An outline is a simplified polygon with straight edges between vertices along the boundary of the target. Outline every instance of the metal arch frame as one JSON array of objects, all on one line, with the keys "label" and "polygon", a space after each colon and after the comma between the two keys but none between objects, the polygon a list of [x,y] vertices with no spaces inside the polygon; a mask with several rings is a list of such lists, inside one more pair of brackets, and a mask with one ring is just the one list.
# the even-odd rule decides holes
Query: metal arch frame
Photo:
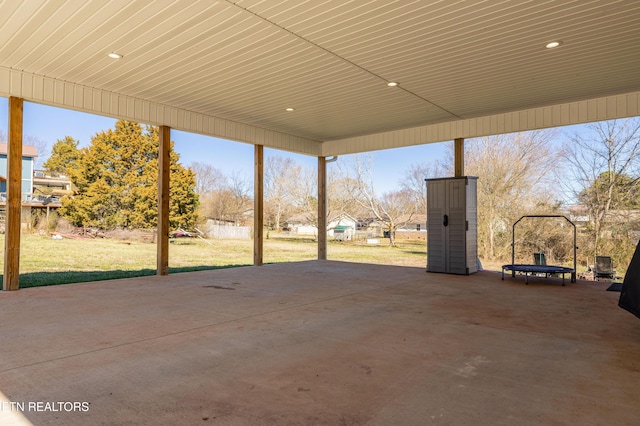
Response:
[{"label": "metal arch frame", "polygon": [[[518,223],[522,220],[526,218],[563,218],[573,226],[574,233],[573,254],[573,271],[571,274],[571,282],[574,283],[576,282],[577,251],[577,232],[576,225],[569,219],[563,215],[524,215],[515,222],[512,227],[512,265],[515,264],[515,228]],[[515,277],[515,269],[512,273],[512,277]]]}]

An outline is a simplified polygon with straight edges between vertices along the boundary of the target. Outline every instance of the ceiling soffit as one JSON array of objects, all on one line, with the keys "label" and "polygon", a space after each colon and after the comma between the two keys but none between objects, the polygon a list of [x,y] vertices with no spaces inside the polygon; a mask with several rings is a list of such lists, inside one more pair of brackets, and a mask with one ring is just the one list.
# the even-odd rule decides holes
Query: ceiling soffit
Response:
[{"label": "ceiling soffit", "polygon": [[[245,0],[212,2],[119,0],[78,2],[41,0],[30,2],[1,2],[0,12],[0,93],[35,101],[119,117],[151,120],[152,124],[169,124],[178,129],[256,143],[266,136],[267,145],[314,155],[340,144],[358,143],[347,150],[378,149],[382,135],[405,135],[410,129],[441,128],[457,129],[474,127],[463,123],[555,106],[636,93],[640,88],[640,51],[637,47],[637,30],[640,26],[640,2],[592,0],[557,2],[517,1],[467,2],[390,2],[386,0],[338,1]],[[556,38],[564,42],[558,49],[545,49],[543,44]],[[125,58],[113,61],[105,55],[115,50]],[[387,87],[387,81],[399,81],[399,87]],[[632,106],[622,114],[634,114]]]}]

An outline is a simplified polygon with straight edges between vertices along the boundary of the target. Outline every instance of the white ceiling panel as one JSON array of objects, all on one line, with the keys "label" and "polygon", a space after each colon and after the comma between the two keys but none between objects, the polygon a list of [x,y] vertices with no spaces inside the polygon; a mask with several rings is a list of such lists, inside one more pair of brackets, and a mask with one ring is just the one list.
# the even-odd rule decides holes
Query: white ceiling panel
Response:
[{"label": "white ceiling panel", "polygon": [[[61,82],[78,99],[78,90],[91,90],[102,107],[121,103],[105,100],[108,95],[199,117],[178,121],[190,123],[208,119],[240,124],[314,144],[471,119],[640,91],[640,2],[632,0],[489,0],[485,1],[295,0],[239,0],[235,1],[147,0],[33,0],[0,2],[0,65],[7,75],[25,74],[35,81]],[[12,95],[38,92],[21,81],[2,84]],[[563,42],[557,49],[545,49],[545,44],[555,39]],[[90,110],[91,103],[75,101],[73,107]],[[108,59],[109,51],[124,55],[120,60]],[[386,87],[388,80],[399,81],[400,87]],[[57,104],[61,96],[39,100]]]}]

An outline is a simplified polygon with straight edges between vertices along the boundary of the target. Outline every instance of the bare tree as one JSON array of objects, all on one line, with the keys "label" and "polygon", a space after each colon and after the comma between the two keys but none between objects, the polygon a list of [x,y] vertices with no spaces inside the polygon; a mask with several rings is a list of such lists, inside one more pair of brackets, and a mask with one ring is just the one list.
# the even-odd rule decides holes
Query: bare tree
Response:
[{"label": "bare tree", "polygon": [[290,158],[278,156],[270,156],[265,160],[264,178],[265,213],[275,229],[279,229],[284,216],[293,210],[294,204],[296,188],[301,179],[301,167]]},{"label": "bare tree", "polygon": [[[49,155],[49,149],[48,142],[31,135],[23,135],[23,145],[29,145],[35,147],[38,155],[34,160],[34,165],[36,169],[41,169],[43,164],[45,160]],[[8,142],[8,136],[6,132],[2,129],[0,129],[0,142]]]},{"label": "bare tree", "polygon": [[35,147],[38,155],[34,160],[34,165],[35,169],[41,169],[45,159],[49,157],[49,149],[48,142],[31,135],[25,135],[23,139],[23,145],[29,145]]},{"label": "bare tree", "polygon": [[521,215],[538,213],[542,209],[548,210],[548,206],[553,205],[552,192],[543,189],[548,172],[555,166],[556,162],[551,154],[550,143],[554,133],[548,131],[535,131],[529,132],[487,137],[465,141],[465,167],[467,175],[478,176],[478,241],[480,254],[493,261],[496,257],[503,258],[510,254],[511,226]]},{"label": "bare tree", "polygon": [[[587,132],[573,135],[563,146],[563,157],[567,165],[566,169],[571,178],[570,191],[575,199],[582,203],[589,215],[591,235],[593,239],[593,255],[597,254],[601,248],[604,228],[608,213],[611,209],[638,202],[637,186],[640,175],[640,119],[634,119],[599,122],[587,126]],[[637,200],[630,200],[628,196],[633,196]]]},{"label": "bare tree", "polygon": [[195,161],[190,164],[189,168],[195,173],[196,179],[196,191],[201,197],[206,195],[208,193],[220,189],[226,185],[226,178],[223,172],[211,165],[206,163]]},{"label": "bare tree", "polygon": [[431,178],[435,178],[444,176],[444,171],[441,165],[435,161],[428,163],[411,165],[405,172],[404,177],[400,184],[402,189],[409,192],[413,201],[415,204],[417,212],[426,213],[427,204],[426,203],[426,188],[425,179]]},{"label": "bare tree", "polygon": [[291,199],[293,204],[293,212],[302,214],[307,222],[317,227],[318,223],[318,209],[317,186],[317,169],[310,167],[301,167],[300,172],[300,179],[291,187],[292,195]]},{"label": "bare tree", "polygon": [[214,188],[206,192],[204,196],[201,196],[201,217],[206,218],[214,219],[218,221],[231,222],[235,224],[240,224],[244,222],[253,208],[251,193],[251,187],[247,179],[243,177],[240,173],[235,172],[229,177],[224,177],[223,182],[217,182]]},{"label": "bare tree", "polygon": [[385,225],[389,232],[390,245],[395,247],[395,236],[397,229],[402,227],[411,221],[416,213],[416,207],[413,201],[413,195],[410,191],[404,190],[398,190],[389,192],[383,193],[379,201],[377,201],[380,214],[376,215],[376,218]]},{"label": "bare tree", "polygon": [[[317,169],[312,167],[302,167],[299,182],[293,187],[294,203],[294,211],[303,215],[306,222],[314,226],[318,229],[318,208],[317,175]],[[351,197],[343,190],[342,181],[335,168],[327,168],[327,223],[345,213],[357,218]]]},{"label": "bare tree", "polygon": [[228,187],[232,195],[232,202],[229,207],[232,215],[237,223],[245,220],[253,209],[252,183],[247,177],[238,171],[234,171],[228,179]]},{"label": "bare tree", "polygon": [[369,154],[362,155],[356,154],[351,162],[342,160],[339,166],[342,174],[342,182],[345,189],[349,194],[354,203],[359,205],[365,209],[378,221],[389,230],[390,246],[395,246],[395,231],[410,221],[416,212],[415,204],[412,200],[412,193],[406,190],[394,191],[384,194],[380,197],[377,196],[374,188],[372,171],[373,155]]}]

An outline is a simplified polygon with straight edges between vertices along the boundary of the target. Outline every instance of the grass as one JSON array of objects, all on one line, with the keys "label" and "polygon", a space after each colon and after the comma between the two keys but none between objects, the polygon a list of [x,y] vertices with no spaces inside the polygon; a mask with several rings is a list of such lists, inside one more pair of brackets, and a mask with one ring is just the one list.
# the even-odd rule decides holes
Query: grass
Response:
[{"label": "grass", "polygon": [[[157,248],[155,244],[111,239],[70,239],[54,240],[49,237],[26,234],[21,236],[20,287],[30,287],[156,275],[156,254]],[[202,240],[185,238],[170,240],[169,259],[169,272],[173,273],[253,265],[253,242],[249,240]],[[397,239],[397,247],[390,247],[386,238],[376,245],[368,245],[363,242],[350,242],[328,241],[328,259],[362,263],[420,267],[426,267],[426,242],[419,239]],[[310,238],[298,237],[271,232],[264,242],[264,263],[278,263],[317,259],[317,242]],[[484,269],[500,271],[502,263],[492,262],[483,262]],[[4,238],[0,238],[0,266],[4,260]]]},{"label": "grass", "polygon": [[[49,237],[26,234],[21,236],[20,286],[27,287],[93,281],[151,275],[156,274],[156,244],[124,241],[110,239],[69,239],[55,240]],[[169,251],[169,273],[252,265],[253,261],[253,241],[246,240],[203,240],[186,238],[171,240]],[[388,240],[382,239],[380,245],[367,245],[363,243],[328,241],[328,259],[342,261],[422,267],[426,266],[426,245],[424,240],[397,240],[397,247],[388,247]],[[264,240],[264,263],[279,263],[317,259],[317,242],[311,239],[293,238],[272,233],[269,238]],[[4,260],[4,238],[0,238],[0,265]]]}]

